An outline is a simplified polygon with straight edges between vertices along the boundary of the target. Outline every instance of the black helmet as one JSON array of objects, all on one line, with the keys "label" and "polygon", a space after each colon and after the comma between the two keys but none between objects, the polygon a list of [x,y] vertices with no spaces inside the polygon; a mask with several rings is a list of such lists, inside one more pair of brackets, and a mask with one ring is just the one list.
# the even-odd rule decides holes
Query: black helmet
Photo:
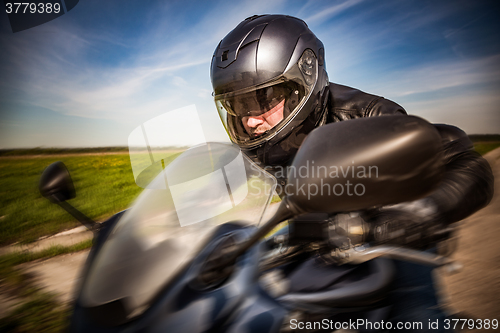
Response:
[{"label": "black helmet", "polygon": [[328,79],[325,67],[323,44],[309,29],[304,21],[293,17],[282,15],[257,15],[245,19],[220,42],[213,55],[211,67],[211,76],[216,106],[222,121],[232,141],[267,165],[282,165],[292,158],[305,137],[311,130],[325,122],[328,91]]}]

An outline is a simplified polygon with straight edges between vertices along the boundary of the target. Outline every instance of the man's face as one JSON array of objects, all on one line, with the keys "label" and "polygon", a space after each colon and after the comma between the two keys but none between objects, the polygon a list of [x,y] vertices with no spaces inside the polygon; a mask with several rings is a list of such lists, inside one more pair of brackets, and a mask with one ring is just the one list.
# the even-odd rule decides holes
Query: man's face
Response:
[{"label": "man's face", "polygon": [[262,134],[271,129],[279,123],[284,118],[283,113],[285,100],[282,100],[280,103],[270,110],[258,116],[246,116],[242,118],[242,122],[245,129],[248,134],[252,137],[256,137]]}]

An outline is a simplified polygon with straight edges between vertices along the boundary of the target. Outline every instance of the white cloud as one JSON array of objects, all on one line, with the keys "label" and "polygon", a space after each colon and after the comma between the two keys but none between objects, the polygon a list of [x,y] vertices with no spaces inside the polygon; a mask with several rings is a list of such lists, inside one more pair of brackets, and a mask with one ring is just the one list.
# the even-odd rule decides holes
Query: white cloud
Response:
[{"label": "white cloud", "polygon": [[332,6],[322,10],[304,19],[304,21],[309,22],[314,22],[314,24],[320,23],[337,15],[354,6],[355,6],[364,1],[365,0],[347,0],[339,4],[336,4]]},{"label": "white cloud", "polygon": [[404,106],[409,113],[420,116],[433,123],[443,123],[457,126],[469,134],[492,133],[490,134],[500,133],[500,111],[498,107],[500,104],[500,96],[495,95],[482,92],[473,92],[464,94],[460,96],[444,97],[436,99],[419,101],[406,103]]},{"label": "white cloud", "polygon": [[461,59],[453,62],[447,61],[428,63],[399,71],[390,72],[384,77],[380,77],[378,81],[367,84],[379,92],[393,97],[397,97],[429,92],[435,92],[442,89],[480,84],[491,84],[498,81],[500,76],[500,67],[496,64],[500,63],[500,54],[492,56],[467,60]]},{"label": "white cloud", "polygon": [[[65,31],[42,30],[45,35],[50,34],[50,43],[32,45],[33,39],[41,34],[26,34],[27,38],[20,38],[10,47],[11,57],[20,80],[16,87],[28,101],[35,105],[50,109],[63,114],[89,118],[115,119],[121,121],[136,119],[137,112],[149,114],[164,112],[169,105],[178,105],[181,100],[188,104],[192,102],[189,95],[205,97],[210,85],[208,70],[212,54],[219,40],[245,17],[266,10],[279,9],[283,1],[271,2],[262,1],[247,1],[238,4],[220,3],[198,21],[190,24],[184,21],[182,27],[174,27],[167,18],[143,33],[145,37],[140,41],[145,47],[134,53],[130,53],[130,59],[127,63],[107,66],[90,63],[86,55],[104,42],[110,42],[123,46],[129,44],[120,36],[114,36],[107,32],[100,35],[90,35],[76,27],[68,26]],[[175,16],[169,3],[159,10]],[[204,66],[205,70],[194,73],[190,70],[199,66]],[[223,11],[224,17],[219,16]]]}]

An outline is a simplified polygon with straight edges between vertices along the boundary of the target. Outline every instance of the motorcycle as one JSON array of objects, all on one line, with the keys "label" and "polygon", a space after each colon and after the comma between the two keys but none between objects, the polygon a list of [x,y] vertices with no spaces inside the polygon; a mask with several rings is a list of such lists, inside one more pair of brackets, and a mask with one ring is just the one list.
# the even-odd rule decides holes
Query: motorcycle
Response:
[{"label": "motorcycle", "polygon": [[76,195],[69,172],[60,161],[50,165],[41,176],[40,190],[43,195],[69,212],[95,233],[94,243],[84,268],[71,318],[70,332],[330,332],[354,328],[351,323],[357,323],[356,330],[366,332],[366,321],[379,323],[386,319],[391,306],[386,299],[395,273],[391,258],[452,270],[457,269],[452,260],[445,256],[389,244],[374,244],[369,238],[371,224],[364,218],[366,210],[418,199],[433,189],[443,173],[442,154],[439,135],[432,125],[417,117],[387,116],[361,119],[325,125],[314,130],[306,138],[290,166],[281,202],[270,205],[277,186],[276,178],[253,162],[234,145],[225,143],[209,143],[189,148],[165,168],[163,159],[140,173],[152,179],[131,207],[100,224],[94,222],[66,202]]}]

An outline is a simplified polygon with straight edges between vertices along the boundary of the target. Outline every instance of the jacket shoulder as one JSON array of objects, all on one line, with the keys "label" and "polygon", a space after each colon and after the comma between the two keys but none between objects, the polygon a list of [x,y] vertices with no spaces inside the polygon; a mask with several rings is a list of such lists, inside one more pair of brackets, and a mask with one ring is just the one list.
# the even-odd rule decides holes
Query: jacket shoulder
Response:
[{"label": "jacket shoulder", "polygon": [[462,147],[464,150],[473,149],[473,143],[465,132],[459,128],[451,125],[443,124],[433,124],[438,131],[441,137],[443,145],[453,142]]},{"label": "jacket shoulder", "polygon": [[333,118],[340,118],[338,119],[333,119],[334,121],[373,116],[385,115],[406,114],[406,112],[401,106],[394,102],[377,95],[369,94],[358,89],[334,83],[329,83],[330,95],[330,111],[332,113]]}]

